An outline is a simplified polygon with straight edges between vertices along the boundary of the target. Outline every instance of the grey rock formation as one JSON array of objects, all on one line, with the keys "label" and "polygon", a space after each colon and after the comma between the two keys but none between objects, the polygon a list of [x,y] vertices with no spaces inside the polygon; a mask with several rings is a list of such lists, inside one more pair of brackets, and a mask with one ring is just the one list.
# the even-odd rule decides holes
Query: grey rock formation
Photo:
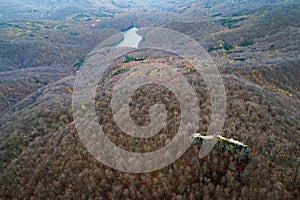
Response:
[{"label": "grey rock formation", "polygon": [[251,156],[250,148],[246,145],[243,143],[238,141],[231,138],[229,139],[219,135],[213,135],[205,136],[198,133],[196,133],[189,137],[191,138],[190,139],[191,145],[200,148],[203,143],[203,141],[208,140],[213,140],[217,141],[217,142],[215,146],[216,149],[222,152],[228,151],[232,153],[237,155],[238,160],[242,162],[248,162]]}]

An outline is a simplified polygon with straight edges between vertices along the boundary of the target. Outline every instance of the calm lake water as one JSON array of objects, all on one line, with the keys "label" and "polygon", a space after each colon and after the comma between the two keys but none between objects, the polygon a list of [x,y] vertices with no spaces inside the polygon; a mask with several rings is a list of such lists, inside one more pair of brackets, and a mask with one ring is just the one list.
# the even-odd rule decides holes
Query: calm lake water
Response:
[{"label": "calm lake water", "polygon": [[123,32],[124,36],[124,38],[120,43],[115,46],[117,47],[129,47],[138,48],[138,45],[140,41],[141,41],[143,37],[137,34],[138,28],[134,27],[128,30]]}]

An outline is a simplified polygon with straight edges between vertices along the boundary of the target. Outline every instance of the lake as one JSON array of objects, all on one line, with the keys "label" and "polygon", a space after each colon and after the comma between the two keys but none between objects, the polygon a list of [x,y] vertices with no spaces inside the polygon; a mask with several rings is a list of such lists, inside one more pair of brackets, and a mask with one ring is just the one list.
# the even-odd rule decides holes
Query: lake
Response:
[{"label": "lake", "polygon": [[138,28],[134,27],[131,28],[123,32],[124,36],[124,38],[121,42],[116,45],[116,47],[127,47],[138,48],[138,45],[143,38],[144,37],[137,34]]}]

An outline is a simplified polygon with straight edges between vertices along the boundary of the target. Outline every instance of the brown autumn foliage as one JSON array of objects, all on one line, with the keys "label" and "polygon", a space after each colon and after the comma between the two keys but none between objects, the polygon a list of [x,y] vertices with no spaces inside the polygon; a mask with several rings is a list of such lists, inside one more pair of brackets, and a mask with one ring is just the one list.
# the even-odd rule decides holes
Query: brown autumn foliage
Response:
[{"label": "brown autumn foliage", "polygon": [[[189,148],[180,159],[163,169],[149,173],[139,174],[124,173],[110,168],[99,162],[88,152],[79,139],[73,120],[71,105],[74,79],[73,64],[101,41],[117,31],[103,31],[104,26],[111,26],[112,22],[108,20],[95,27],[91,26],[95,21],[79,22],[70,21],[42,22],[50,26],[49,30],[36,30],[33,36],[20,36],[7,34],[12,25],[2,25],[1,44],[1,68],[0,78],[0,94],[9,95],[0,98],[7,109],[1,111],[0,122],[0,199],[7,199],[147,199],[298,199],[300,195],[299,159],[300,155],[299,92],[299,49],[297,28],[273,21],[276,31],[268,33],[265,29],[268,20],[282,9],[295,11],[298,7],[280,4],[269,9],[262,7],[245,12],[245,5],[238,2],[232,5],[240,8],[240,13],[219,1],[208,1],[209,15],[213,26],[207,27],[208,22],[183,22],[173,21],[164,26],[189,34],[201,43],[212,54],[222,74],[227,94],[227,115],[222,135],[241,141],[251,148],[251,159],[247,162],[240,162],[237,155],[226,151],[222,152],[215,149],[204,159],[197,158],[199,150],[195,147]],[[169,114],[165,126],[157,135],[149,139],[135,139],[121,131],[114,122],[110,105],[111,91],[113,86],[123,73],[112,76],[112,71],[122,67],[129,71],[143,61],[122,62],[123,56],[111,65],[97,90],[95,105],[98,120],[109,139],[118,146],[130,151],[141,152],[152,151],[165,145],[173,138],[177,131],[180,119],[180,105],[174,94],[166,88],[155,84],[148,85],[137,89],[131,99],[130,109],[132,120],[141,125],[149,123],[149,108],[155,103],[164,103]],[[188,80],[196,92],[201,112],[198,132],[205,132],[210,122],[210,98],[205,83],[199,74],[192,70],[188,70],[190,66],[180,58],[164,52],[148,51],[140,52],[133,52],[131,56],[146,56],[148,62],[157,62],[176,67]],[[202,10],[196,6],[187,9],[182,3],[182,19],[195,19]],[[67,52],[61,60],[61,53],[47,54],[54,51],[52,45],[57,40],[60,51]],[[32,51],[33,55],[24,56],[28,45],[38,44],[39,49]],[[156,19],[148,16],[138,22],[140,26],[149,23],[146,19]],[[136,14],[125,19],[127,25],[136,20]],[[8,23],[27,26],[22,20]],[[20,38],[11,44],[5,45],[13,38]],[[165,13],[176,12],[170,6]],[[250,28],[257,27],[259,31],[258,35]],[[239,45],[248,40],[254,40],[246,45]],[[247,17],[241,21],[236,21],[236,17]],[[155,21],[161,25],[169,20]],[[87,45],[79,49],[78,45],[83,43]],[[123,28],[123,18],[118,24]],[[247,39],[240,40],[246,32]],[[40,58],[41,63],[37,62],[34,56]],[[48,39],[43,36],[47,31]],[[156,18],[165,18],[158,14]],[[47,53],[41,54],[41,48]],[[220,6],[223,12],[219,15]]]}]

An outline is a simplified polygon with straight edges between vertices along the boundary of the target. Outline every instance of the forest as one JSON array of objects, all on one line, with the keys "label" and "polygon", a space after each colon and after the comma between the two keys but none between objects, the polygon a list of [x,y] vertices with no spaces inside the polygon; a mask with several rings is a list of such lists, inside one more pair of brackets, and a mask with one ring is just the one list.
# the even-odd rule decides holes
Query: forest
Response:
[{"label": "forest", "polygon": [[[200,199],[300,199],[300,65],[300,3],[295,0],[258,1],[242,0],[227,1],[215,0],[142,1],[138,0],[127,1],[113,0],[59,0],[25,1],[14,0],[0,4],[0,186],[0,199]],[[160,169],[143,173],[132,173],[112,168],[101,162],[88,150],[79,133],[74,114],[76,110],[73,104],[76,82],[85,69],[93,68],[95,55],[109,55],[109,50],[102,54],[98,50],[113,40],[122,40],[122,32],[136,26],[140,35],[146,35],[147,27],[160,27],[184,34],[199,44],[211,59],[212,63],[203,62],[202,67],[206,69],[215,66],[220,73],[226,94],[226,111],[222,131],[215,134],[213,139],[219,142],[205,158],[199,157],[203,140],[196,144],[192,143],[180,157],[170,164]],[[146,84],[135,90],[127,102],[131,119],[139,126],[151,125],[151,109],[156,104],[164,105],[167,114],[161,130],[152,137],[146,138],[133,137],[125,132],[116,122],[111,104],[115,86],[122,80],[142,67],[151,64],[173,69],[183,77],[195,92],[199,114],[195,133],[201,134],[201,138],[210,138],[208,132],[210,125],[215,119],[211,117],[213,105],[209,87],[204,78],[191,63],[181,56],[161,49],[137,48],[109,62],[97,84],[93,105],[81,104],[83,113],[90,107],[94,109],[97,121],[109,141],[119,148],[136,153],[154,152],[172,143],[181,126],[183,115],[183,106],[175,92],[157,83]],[[148,73],[161,76],[162,70],[153,70]],[[231,149],[231,144],[241,144]],[[193,103],[186,101],[184,107]],[[141,42],[147,41],[147,36]]]}]

